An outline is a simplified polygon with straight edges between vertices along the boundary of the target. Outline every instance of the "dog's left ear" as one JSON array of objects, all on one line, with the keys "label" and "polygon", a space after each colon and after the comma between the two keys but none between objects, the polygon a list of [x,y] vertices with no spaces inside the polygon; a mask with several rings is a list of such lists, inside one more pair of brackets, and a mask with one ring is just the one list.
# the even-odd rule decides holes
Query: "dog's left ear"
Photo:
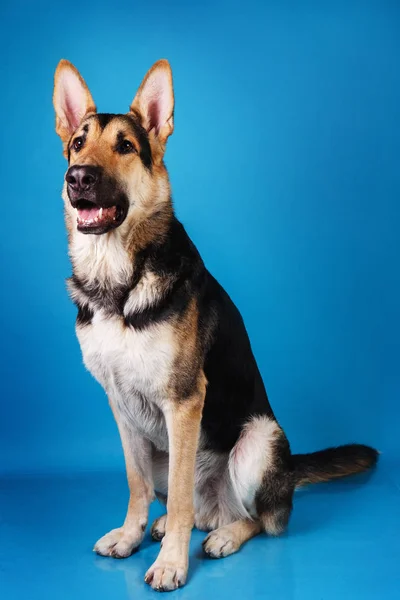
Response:
[{"label": "dog's left ear", "polygon": [[96,112],[96,107],[88,88],[85,82],[76,68],[68,60],[61,60],[58,65],[55,73],[53,102],[56,114],[56,131],[63,143],[65,148],[71,136],[78,127],[85,115],[92,112]]},{"label": "dog's left ear", "polygon": [[153,132],[157,139],[163,144],[167,141],[167,139],[173,132],[173,122],[174,100],[171,66],[167,60],[163,59],[156,62],[146,75],[130,107],[131,111],[140,115],[143,127],[149,132]]}]

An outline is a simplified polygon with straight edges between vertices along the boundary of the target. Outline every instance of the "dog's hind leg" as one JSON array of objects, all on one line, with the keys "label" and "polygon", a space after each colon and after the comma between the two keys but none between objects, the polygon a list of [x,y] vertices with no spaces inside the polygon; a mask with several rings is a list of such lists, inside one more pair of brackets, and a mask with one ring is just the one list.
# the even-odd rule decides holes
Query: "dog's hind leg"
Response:
[{"label": "dog's hind leg", "polygon": [[226,524],[211,532],[203,543],[204,551],[210,556],[217,558],[227,556],[237,551],[242,544],[262,531],[275,535],[281,532],[287,524],[290,515],[294,485],[290,459],[290,449],[286,437],[275,419],[262,415],[253,418],[246,423],[238,440],[230,454],[228,468],[230,481],[227,491],[233,514],[241,514],[242,518],[232,519],[232,523]]},{"label": "dog's hind leg", "polygon": [[165,535],[167,516],[167,514],[165,514],[160,517],[154,520],[154,521],[151,527],[151,535],[154,541],[161,541]]},{"label": "dog's hind leg", "polygon": [[262,482],[255,495],[255,506],[257,515],[262,525],[263,530],[270,535],[276,536],[282,533],[287,527],[291,513],[293,504],[293,497],[295,486],[295,476],[293,470],[289,444],[282,430],[280,435],[276,437],[273,446],[271,460],[263,475]]},{"label": "dog's hind leg", "polygon": [[[155,495],[159,502],[165,506],[167,505],[168,491],[168,482],[169,460],[168,454],[153,447],[152,468]],[[156,518],[153,523],[150,531],[152,538],[156,541],[161,541],[165,534],[167,515],[166,513],[160,517]]]},{"label": "dog's hind leg", "polygon": [[260,520],[263,529],[267,534],[275,536],[280,535],[286,528],[288,524],[292,509],[292,503],[294,488],[293,474],[290,470],[266,474],[261,487],[257,492],[255,501],[259,520]]},{"label": "dog's hind leg", "polygon": [[260,512],[256,502],[258,497],[262,503],[264,499],[259,493],[264,488],[266,479],[280,476],[281,472],[290,471],[290,448],[284,433],[275,419],[265,415],[261,415],[252,418],[244,425],[240,436],[230,453],[228,467],[233,495],[243,518],[254,518],[259,516]]},{"label": "dog's hind leg", "polygon": [[203,548],[206,554],[213,558],[219,558],[227,556],[238,551],[241,546],[247,541],[261,532],[263,528],[259,520],[243,519],[221,527],[213,531],[207,536],[203,542]]}]

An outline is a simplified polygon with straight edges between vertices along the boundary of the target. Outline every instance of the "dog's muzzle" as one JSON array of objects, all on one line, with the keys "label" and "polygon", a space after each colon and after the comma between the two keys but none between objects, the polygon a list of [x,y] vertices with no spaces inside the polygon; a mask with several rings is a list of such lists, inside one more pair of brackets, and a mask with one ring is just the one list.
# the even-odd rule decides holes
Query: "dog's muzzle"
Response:
[{"label": "dog's muzzle", "polygon": [[102,234],[120,225],[126,217],[128,206],[128,201],[125,194],[118,191],[118,187],[115,182],[104,176],[103,171],[100,167],[88,165],[74,165],[68,169],[65,178],[67,185],[67,191],[70,202],[77,214],[77,227],[80,232],[85,233]]}]

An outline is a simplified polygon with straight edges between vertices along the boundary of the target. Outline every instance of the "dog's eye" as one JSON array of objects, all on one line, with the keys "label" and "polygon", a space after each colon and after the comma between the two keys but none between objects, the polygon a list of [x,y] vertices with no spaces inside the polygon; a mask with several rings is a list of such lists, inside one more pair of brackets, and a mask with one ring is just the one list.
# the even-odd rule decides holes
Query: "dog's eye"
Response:
[{"label": "dog's eye", "polygon": [[76,151],[78,151],[82,148],[84,141],[82,137],[79,137],[75,138],[72,145],[73,145],[73,149]]},{"label": "dog's eye", "polygon": [[134,146],[130,141],[125,139],[126,140],[123,140],[118,144],[117,149],[118,153],[122,154],[126,154],[134,152],[136,152],[136,150]]}]

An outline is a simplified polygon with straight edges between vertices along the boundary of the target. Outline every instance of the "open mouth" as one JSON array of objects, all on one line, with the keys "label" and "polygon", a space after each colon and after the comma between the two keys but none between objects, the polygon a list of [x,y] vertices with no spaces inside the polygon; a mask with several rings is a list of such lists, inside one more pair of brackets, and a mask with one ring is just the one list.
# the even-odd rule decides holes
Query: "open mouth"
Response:
[{"label": "open mouth", "polygon": [[78,230],[84,233],[103,233],[120,225],[125,217],[124,211],[122,207],[117,205],[113,205],[108,207],[101,207],[91,201],[84,199],[77,200],[75,211],[77,216],[77,226]]}]

